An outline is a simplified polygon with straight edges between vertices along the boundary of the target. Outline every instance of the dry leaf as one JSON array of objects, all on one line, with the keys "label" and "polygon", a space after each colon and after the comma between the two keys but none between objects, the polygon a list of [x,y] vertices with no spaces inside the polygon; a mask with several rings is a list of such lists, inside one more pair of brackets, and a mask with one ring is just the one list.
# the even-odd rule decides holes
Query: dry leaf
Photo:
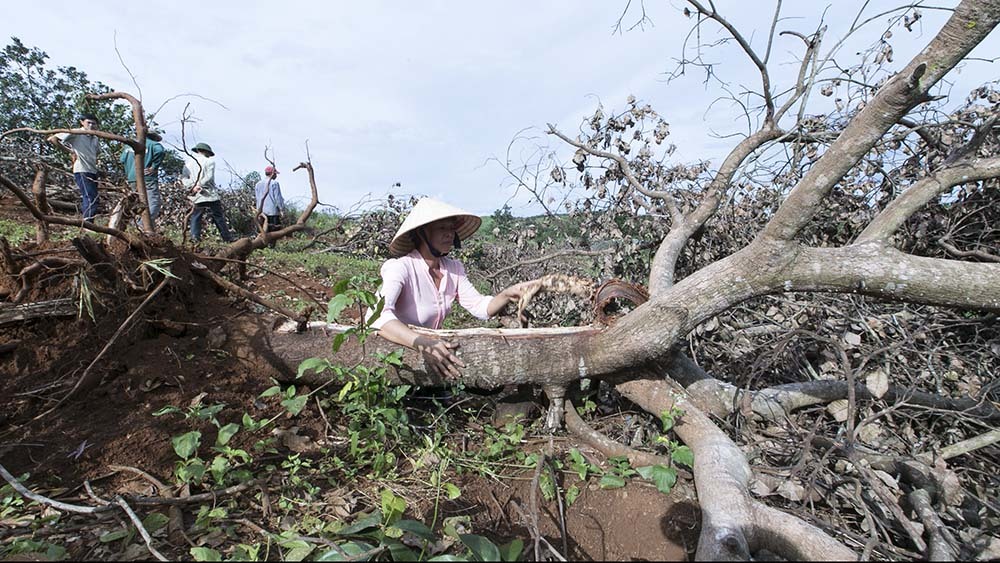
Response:
[{"label": "dry leaf", "polygon": [[782,483],[781,479],[772,475],[760,473],[755,473],[754,478],[749,486],[751,492],[759,497],[764,497],[775,493],[775,491]]},{"label": "dry leaf", "polygon": [[871,445],[877,445],[875,443],[882,434],[882,427],[876,423],[870,423],[863,426],[860,430],[858,435],[860,440],[864,443]]},{"label": "dry leaf", "polygon": [[298,426],[294,426],[288,429],[277,428],[271,432],[280,439],[282,444],[293,452],[302,453],[307,452],[315,448],[315,444],[313,444],[310,437],[298,435]]},{"label": "dry leaf", "polygon": [[876,398],[882,398],[888,390],[889,385],[887,372],[880,368],[868,374],[866,378],[866,386],[871,393]]},{"label": "dry leaf", "polygon": [[843,339],[847,345],[848,348],[852,348],[860,345],[861,341],[861,337],[858,333],[848,332],[844,335]]},{"label": "dry leaf", "polygon": [[777,488],[776,492],[781,496],[792,501],[800,501],[804,499],[806,495],[805,487],[797,482],[790,480],[786,480]]},{"label": "dry leaf", "polygon": [[894,477],[888,473],[884,471],[880,470],[873,470],[873,473],[884,483],[892,489],[898,491],[899,487],[898,483]]},{"label": "dry leaf", "polygon": [[843,422],[847,420],[848,416],[848,407],[849,403],[845,398],[831,402],[827,407],[827,412],[832,415],[835,420],[839,422]]},{"label": "dry leaf", "polygon": [[946,505],[953,506],[960,506],[964,500],[964,494],[962,485],[956,473],[947,467],[946,463],[942,460],[938,460],[934,468],[934,476],[939,486],[939,494]]},{"label": "dry leaf", "polygon": [[754,495],[758,497],[765,497],[773,493],[773,488],[767,483],[759,479],[754,479],[749,485],[749,491]]}]

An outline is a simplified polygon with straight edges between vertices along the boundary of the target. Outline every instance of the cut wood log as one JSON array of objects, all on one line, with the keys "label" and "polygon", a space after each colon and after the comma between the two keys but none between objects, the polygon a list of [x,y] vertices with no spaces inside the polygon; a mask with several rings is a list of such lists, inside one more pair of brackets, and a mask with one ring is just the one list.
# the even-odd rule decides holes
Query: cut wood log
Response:
[{"label": "cut wood log", "polygon": [[22,322],[42,318],[75,316],[79,310],[74,298],[63,298],[54,300],[13,305],[0,305],[0,325]]}]

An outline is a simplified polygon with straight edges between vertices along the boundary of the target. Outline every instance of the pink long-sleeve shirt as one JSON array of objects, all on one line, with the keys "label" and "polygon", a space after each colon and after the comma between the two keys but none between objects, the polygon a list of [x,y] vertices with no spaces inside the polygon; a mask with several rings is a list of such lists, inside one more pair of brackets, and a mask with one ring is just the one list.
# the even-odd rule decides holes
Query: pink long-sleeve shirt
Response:
[{"label": "pink long-sleeve shirt", "polygon": [[470,282],[461,262],[443,256],[440,260],[442,279],[439,287],[435,287],[428,265],[417,249],[407,255],[387,260],[381,268],[382,285],[378,294],[384,298],[384,305],[380,316],[371,326],[378,330],[390,320],[396,319],[406,324],[435,329],[440,329],[455,300],[474,316],[484,320],[488,318],[488,306],[493,296],[482,296]]}]

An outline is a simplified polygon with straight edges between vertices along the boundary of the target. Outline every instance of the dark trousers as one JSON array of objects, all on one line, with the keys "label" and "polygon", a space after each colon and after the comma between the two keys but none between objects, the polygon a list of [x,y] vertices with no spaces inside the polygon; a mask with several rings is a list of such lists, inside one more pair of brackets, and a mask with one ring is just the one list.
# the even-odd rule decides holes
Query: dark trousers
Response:
[{"label": "dark trousers", "polygon": [[204,202],[195,204],[194,208],[190,221],[190,233],[192,241],[196,242],[200,241],[201,235],[201,220],[204,213],[209,212],[215,225],[218,230],[221,237],[225,242],[231,242],[234,240],[227,226],[222,206],[220,201],[216,200],[214,201]]},{"label": "dark trousers", "polygon": [[87,221],[92,221],[97,214],[98,192],[97,175],[93,173],[74,172],[73,176],[76,184],[80,191],[82,202],[82,210],[83,218]]},{"label": "dark trousers", "polygon": [[281,220],[281,215],[267,215],[268,232],[276,231],[282,229]]}]

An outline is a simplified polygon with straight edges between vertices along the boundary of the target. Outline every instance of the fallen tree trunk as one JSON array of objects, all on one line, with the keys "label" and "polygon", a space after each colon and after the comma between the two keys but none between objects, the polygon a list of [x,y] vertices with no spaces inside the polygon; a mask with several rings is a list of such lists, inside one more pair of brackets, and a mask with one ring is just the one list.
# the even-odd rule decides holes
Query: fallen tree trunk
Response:
[{"label": "fallen tree trunk", "polygon": [[[585,346],[590,339],[602,331],[591,326],[552,329],[474,329],[433,331],[415,328],[416,332],[430,335],[460,344],[457,354],[466,365],[462,381],[466,386],[490,389],[509,384],[531,383],[546,386],[564,386],[574,380],[588,376]],[[403,350],[401,366],[391,366],[389,377],[395,381],[425,386],[442,385],[450,382],[428,371],[420,354],[375,335],[370,336],[362,346],[355,337],[348,338],[334,356],[332,349],[332,338],[352,327],[321,323],[311,323],[304,333],[294,333],[294,323],[287,323],[271,335],[271,348],[284,364],[278,367],[288,376],[294,377],[299,364],[306,359],[316,357],[329,359],[340,365],[376,365],[375,353],[388,354],[397,350]],[[311,385],[322,384],[329,379],[328,375],[307,372],[298,380]]]}]

